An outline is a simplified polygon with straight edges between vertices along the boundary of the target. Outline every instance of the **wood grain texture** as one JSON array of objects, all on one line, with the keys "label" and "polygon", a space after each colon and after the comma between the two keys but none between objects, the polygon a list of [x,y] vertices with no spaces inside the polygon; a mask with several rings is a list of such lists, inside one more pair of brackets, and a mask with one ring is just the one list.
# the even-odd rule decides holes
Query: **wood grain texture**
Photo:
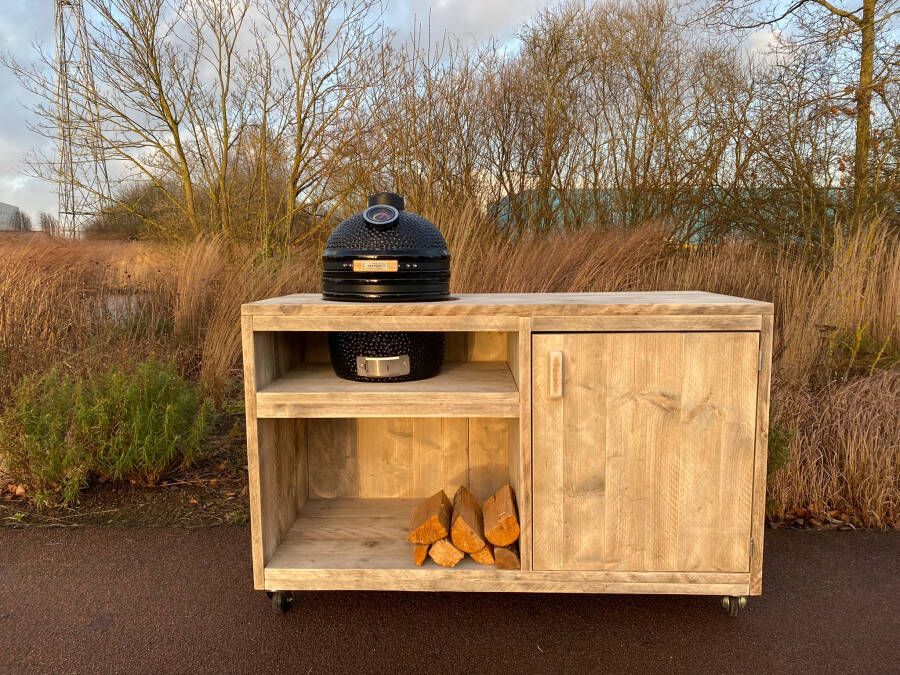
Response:
[{"label": "wood grain texture", "polygon": [[513,435],[511,448],[518,448],[518,462],[510,461],[510,484],[516,487],[516,493],[518,500],[520,528],[520,556],[523,570],[532,570],[533,542],[532,514],[533,504],[533,460],[532,443],[533,417],[532,398],[533,394],[532,371],[532,318],[520,318],[517,351],[518,365],[518,381],[520,392],[520,412],[518,433]]},{"label": "wood grain texture", "polygon": [[485,500],[500,486],[507,482],[509,473],[508,458],[510,443],[510,420],[487,417],[469,418],[468,437],[468,488],[480,502]]},{"label": "wood grain texture", "polygon": [[[370,318],[381,316],[397,317],[484,316],[541,316],[711,314],[772,314],[772,303],[697,291],[667,291],[659,292],[495,294],[458,294],[450,301],[403,303],[348,303],[323,300],[319,294],[296,294],[244,304],[241,312],[246,315],[282,317],[295,316],[363,316]],[[468,330],[482,329],[482,326],[470,326]],[[507,330],[499,327],[493,330]]]},{"label": "wood grain texture", "polygon": [[306,421],[307,427],[308,481],[310,498],[315,499],[342,497],[360,497],[359,463],[357,441],[357,422],[353,419],[310,419]]},{"label": "wood grain texture", "polygon": [[762,329],[760,335],[760,369],[758,375],[756,396],[757,406],[755,445],[751,538],[752,544],[750,563],[750,595],[758,595],[762,594],[762,583],[767,475],[769,416],[773,345],[773,317],[767,316],[762,319]]},{"label": "wood grain texture", "polygon": [[416,544],[433,544],[439,540],[446,538],[450,532],[450,526],[453,507],[443,489],[415,505],[411,512],[410,516],[407,541]]},{"label": "wood grain texture", "polygon": [[261,489],[259,504],[259,518],[261,525],[261,540],[264,562],[269,560],[287,532],[293,525],[308,496],[305,420],[258,420],[257,428],[259,453],[258,470]]},{"label": "wood grain texture", "polygon": [[512,544],[508,546],[495,546],[494,551],[495,564],[497,568],[501,570],[521,570],[521,564],[518,552],[518,544]]},{"label": "wood grain texture", "polygon": [[435,563],[443,567],[454,567],[462,561],[464,557],[464,553],[460,550],[451,542],[449,538],[442,538],[431,545],[429,549],[428,555]]},{"label": "wood grain texture", "polygon": [[520,527],[518,519],[515,495],[511,485],[504,485],[483,503],[483,522],[485,538],[496,546],[510,546],[518,540],[520,535]]},{"label": "wood grain texture", "polygon": [[430,546],[426,544],[413,544],[413,561],[418,566],[422,566],[428,557],[428,553]]},{"label": "wood grain texture", "polygon": [[458,549],[466,553],[476,553],[484,549],[486,544],[484,533],[481,505],[472,493],[465,486],[460,486],[454,494],[453,503],[453,512],[451,520],[451,541]]},{"label": "wood grain texture", "polygon": [[255,367],[256,353],[252,321],[252,317],[242,315],[241,327],[245,401],[245,414],[247,446],[249,507],[251,526],[251,546],[254,588],[261,590],[265,585],[264,571],[266,562],[262,543],[261,494],[262,490],[259,471],[259,451],[256,409],[256,371]]},{"label": "wood grain texture", "polygon": [[643,331],[653,332],[682,331],[760,331],[761,315],[686,315],[681,316],[541,316],[533,318],[533,331],[538,332],[604,332]]},{"label": "wood grain texture", "polygon": [[[745,572],[749,568],[750,502],[753,477],[753,443],[756,409],[755,390],[758,337],[755,333],[600,333],[534,336],[534,568],[554,570],[575,569],[713,571]],[[564,397],[551,399],[542,381],[552,350],[564,352]]]},{"label": "wood grain texture", "polygon": [[382,417],[406,415],[449,417],[454,416],[486,415],[494,417],[517,417],[519,413],[519,395],[507,362],[447,363],[437,377],[411,382],[355,382],[339,378],[328,364],[308,364],[290,371],[258,389],[256,408],[258,417]]}]

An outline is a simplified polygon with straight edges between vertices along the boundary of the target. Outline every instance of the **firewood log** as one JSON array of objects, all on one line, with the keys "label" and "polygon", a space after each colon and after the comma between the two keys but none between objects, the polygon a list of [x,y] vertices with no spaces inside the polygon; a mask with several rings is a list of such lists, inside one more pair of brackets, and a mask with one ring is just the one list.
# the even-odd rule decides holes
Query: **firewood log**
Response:
[{"label": "firewood log", "polygon": [[469,554],[470,556],[476,563],[484,565],[495,565],[494,546],[488,542],[482,550]]},{"label": "firewood log", "polygon": [[522,568],[518,554],[518,544],[511,544],[513,545],[502,547],[497,545],[494,549],[495,562],[497,569],[512,570],[518,570]]},{"label": "firewood log", "polygon": [[430,548],[428,554],[436,564],[446,567],[453,567],[459,563],[464,556],[464,553],[455,547],[451,542],[449,538],[443,538],[433,543]]},{"label": "firewood log", "polygon": [[516,509],[515,498],[511,486],[506,485],[498,489],[496,493],[485,501],[483,508],[483,525],[485,535],[488,541],[498,546],[507,546],[513,543],[519,538],[520,530]]},{"label": "firewood log", "polygon": [[482,512],[481,507],[474,495],[466,487],[460,486],[455,494],[453,502],[453,509],[451,521],[451,539],[453,544],[463,552],[472,553],[479,551],[485,548],[486,541],[484,537]]},{"label": "firewood log", "polygon": [[428,556],[429,546],[428,544],[415,544],[413,547],[413,555],[414,561],[417,566],[422,566],[426,560]]},{"label": "firewood log", "polygon": [[411,517],[409,529],[408,541],[417,544],[432,544],[440,539],[447,537],[450,532],[450,521],[452,513],[452,505],[442,489],[421,503],[414,509]]}]

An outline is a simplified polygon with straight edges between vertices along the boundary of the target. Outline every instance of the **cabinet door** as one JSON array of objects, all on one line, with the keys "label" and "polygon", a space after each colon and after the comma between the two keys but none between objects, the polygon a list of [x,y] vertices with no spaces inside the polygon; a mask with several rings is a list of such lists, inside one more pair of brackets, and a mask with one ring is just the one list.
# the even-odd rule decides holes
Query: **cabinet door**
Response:
[{"label": "cabinet door", "polygon": [[533,484],[534,570],[709,571],[748,572],[759,336],[751,332],[690,333],[594,333],[534,334],[533,339]]}]

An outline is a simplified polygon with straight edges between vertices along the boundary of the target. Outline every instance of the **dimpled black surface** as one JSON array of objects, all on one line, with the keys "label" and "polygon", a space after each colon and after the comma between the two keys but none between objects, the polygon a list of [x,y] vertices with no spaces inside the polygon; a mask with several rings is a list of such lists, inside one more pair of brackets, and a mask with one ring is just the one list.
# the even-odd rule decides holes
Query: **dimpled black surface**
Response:
[{"label": "dimpled black surface", "polygon": [[[342,378],[357,381],[386,382],[398,382],[425,379],[439,374],[443,363],[445,350],[445,334],[433,332],[347,332],[329,332],[329,348],[332,365],[337,375]],[[382,378],[371,378],[356,375],[356,356],[381,357],[388,357],[410,355],[410,373],[406,376]]]},{"label": "dimpled black surface", "polygon": [[328,239],[325,249],[362,250],[377,250],[389,252],[430,249],[447,255],[447,243],[434,224],[417,214],[406,211],[400,211],[397,226],[383,231],[369,225],[365,221],[361,213],[350,217],[337,226]]}]

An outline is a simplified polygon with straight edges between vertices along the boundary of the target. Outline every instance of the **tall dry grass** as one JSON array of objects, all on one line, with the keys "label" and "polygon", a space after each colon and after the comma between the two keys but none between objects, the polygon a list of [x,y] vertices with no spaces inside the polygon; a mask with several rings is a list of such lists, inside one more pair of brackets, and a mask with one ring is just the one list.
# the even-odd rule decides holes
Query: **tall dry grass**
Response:
[{"label": "tall dry grass", "polygon": [[[453,254],[453,292],[671,290],[699,289],[775,302],[776,322],[772,425],[788,440],[786,462],[769,480],[772,515],[803,508],[823,518],[837,510],[872,528],[900,524],[900,449],[900,386],[898,313],[900,309],[900,249],[896,235],[878,221],[834,241],[830,248],[813,253],[737,242],[682,250],[671,247],[664,224],[651,224],[626,232],[597,230],[504,236],[473,207],[453,210],[437,208],[425,213],[442,226]],[[199,382],[208,396],[220,401],[240,392],[240,304],[260,298],[320,289],[320,243],[311,242],[280,259],[263,259],[220,238],[201,238],[184,247],[67,242],[36,238],[26,241],[9,238],[0,243],[0,394],[23,375],[60,363],[77,370],[94,362],[150,354],[175,356],[185,373]],[[120,316],[109,310],[111,298],[136,297],[134,311]]]}]

